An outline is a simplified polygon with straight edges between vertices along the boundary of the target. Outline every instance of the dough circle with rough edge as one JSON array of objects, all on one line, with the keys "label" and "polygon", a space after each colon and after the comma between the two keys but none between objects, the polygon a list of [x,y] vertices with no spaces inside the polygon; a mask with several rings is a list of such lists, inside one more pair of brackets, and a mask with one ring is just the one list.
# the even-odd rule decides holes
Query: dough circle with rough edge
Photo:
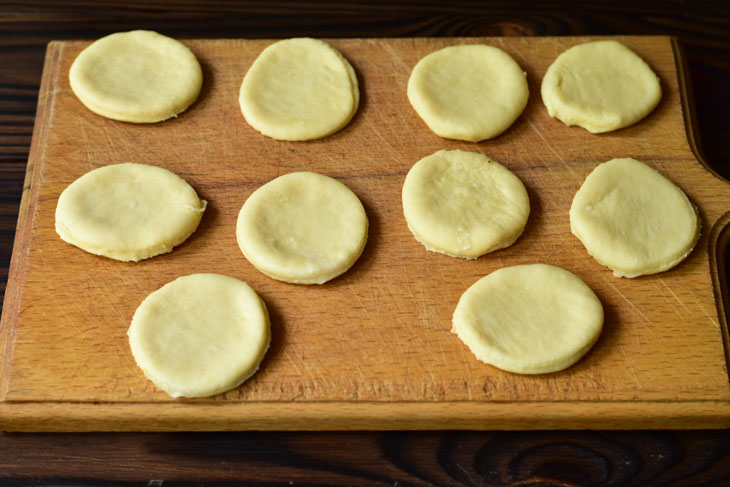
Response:
[{"label": "dough circle with rough edge", "polygon": [[198,97],[202,84],[202,70],[196,57],[190,49],[180,42],[152,31],[137,30],[128,32],[117,33],[98,39],[80,53],[71,66],[69,77],[72,90],[84,105],[92,111],[107,118],[133,123],[152,123],[166,120],[186,110]]},{"label": "dough circle with rough edge", "polygon": [[354,264],[364,249],[368,232],[368,219],[359,198],[341,182],[324,175],[308,172],[298,172],[281,176],[258,188],[244,203],[239,213],[236,233],[239,246],[246,258],[263,273],[277,280],[301,284],[321,284],[342,274]]},{"label": "dough circle with rough edge", "polygon": [[442,150],[422,159],[411,168],[405,180],[402,191],[403,210],[409,228],[416,238],[429,250],[452,256],[473,259],[489,252],[509,246],[520,236],[526,224],[530,211],[529,195],[520,179],[505,167],[481,154],[457,150]]},{"label": "dough circle with rough edge", "polygon": [[295,38],[275,42],[262,51],[245,75],[240,89],[239,104],[245,120],[255,129],[264,135],[278,140],[295,141],[318,139],[333,134],[347,125],[356,112],[359,104],[359,89],[356,74],[349,62],[336,50],[323,41],[310,38]]},{"label": "dough circle with rough edge", "polygon": [[696,209],[681,189],[660,173],[643,163],[630,158],[615,159],[599,165],[589,174],[574,197],[570,210],[570,224],[572,233],[582,242],[589,254],[601,264],[613,270],[617,277],[633,277],[661,272],[672,268],[688,256],[696,244],[700,234],[701,223]]},{"label": "dough circle with rough edge", "polygon": [[580,278],[563,268],[542,264],[533,264],[502,268],[480,279],[463,293],[453,314],[453,331],[463,341],[479,360],[506,371],[522,374],[537,374],[555,372],[567,368],[584,356],[597,340],[602,330],[604,316],[602,304],[595,294]]},{"label": "dough circle with rough edge", "polygon": [[585,43],[573,47],[560,54],[547,71],[541,85],[542,98],[550,116],[558,119],[569,126],[578,125],[593,133],[601,133],[615,130],[634,124],[650,113],[657,105],[661,97],[661,87],[658,78],[645,61],[623,44],[611,40]]},{"label": "dough circle with rough edge", "polygon": [[254,290],[243,281],[219,274],[193,274],[176,279],[150,294],[140,305],[134,315],[128,332],[129,342],[135,361],[149,379],[159,388],[174,397],[204,397],[219,394],[237,387],[256,372],[269,346],[270,340],[269,317],[265,305]]},{"label": "dough circle with rough edge", "polygon": [[55,214],[55,229],[61,239],[88,252],[122,261],[137,261],[172,251],[173,247],[185,241],[196,229],[206,208],[206,202],[200,199],[193,188],[184,180],[169,170],[154,166],[132,163],[121,163],[97,168],[80,177],[66,188],[59,197]]},{"label": "dough circle with rough edge", "polygon": [[526,74],[510,55],[498,48],[486,45],[460,45],[447,47],[431,53],[422,58],[413,69],[408,82],[407,93],[409,101],[420,117],[436,135],[446,138],[476,142],[498,136],[511,126],[525,108],[529,95]]}]

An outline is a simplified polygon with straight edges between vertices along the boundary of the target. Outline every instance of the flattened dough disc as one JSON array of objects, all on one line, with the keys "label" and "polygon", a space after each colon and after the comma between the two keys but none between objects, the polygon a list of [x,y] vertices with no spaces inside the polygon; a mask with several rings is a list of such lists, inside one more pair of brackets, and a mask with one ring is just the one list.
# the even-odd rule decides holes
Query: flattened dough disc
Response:
[{"label": "flattened dough disc", "polygon": [[661,87],[658,78],[647,64],[636,54],[624,45],[615,40],[584,43],[573,47],[560,54],[547,71],[541,85],[542,98],[549,114],[569,126],[578,125],[593,133],[602,133],[622,128],[638,122],[653,110],[661,98]]},{"label": "flattened dough disc", "polygon": [[443,48],[424,57],[416,64],[410,76],[407,89],[409,101],[420,117],[436,135],[446,138],[476,142],[495,137],[505,131],[519,116],[525,108],[529,94],[525,73],[509,54],[495,47],[484,45],[461,45]]},{"label": "flattened dough disc", "polygon": [[510,372],[525,374],[549,373],[565,369],[579,360],[597,341],[603,326],[603,307],[593,291],[579,278],[565,269],[543,264],[535,264],[502,268],[480,279],[462,294],[454,313],[452,330],[481,361]]},{"label": "flattened dough disc", "polygon": [[296,38],[275,42],[262,51],[244,77],[240,90],[239,103],[245,120],[255,129],[267,136],[279,140],[296,141],[322,138],[340,130],[349,122],[356,112],[359,104],[359,88],[354,69],[340,53],[325,42],[310,38]]},{"label": "flattened dough disc", "polygon": [[255,373],[269,346],[270,338],[269,317],[263,301],[246,283],[234,278],[217,274],[193,274],[176,279],[150,294],[135,311],[128,334],[131,349],[136,362],[146,375],[156,386],[174,397],[203,397],[218,394],[237,387]]},{"label": "flattened dough disc", "polygon": [[530,207],[528,195],[520,179],[503,166],[481,154],[457,150],[447,151],[442,150],[422,159],[413,166],[406,177],[402,192],[402,201],[405,218],[412,233],[429,250],[456,257],[476,258],[486,253],[511,245],[523,231],[529,215]]},{"label": "flattened dough disc", "polygon": [[184,111],[198,98],[202,83],[202,71],[197,59],[190,49],[178,41],[151,31],[139,30],[108,35],[98,40],[82,51],[71,66],[69,77],[72,90],[85,106],[97,114],[116,120],[139,123],[151,123],[166,120]]},{"label": "flattened dough disc", "polygon": [[291,283],[308,284],[321,284],[340,275],[350,268],[361,254],[367,240],[368,222],[363,206],[355,194],[343,184],[327,176],[309,172],[297,172],[278,177],[258,189],[246,200],[239,213],[237,224],[237,241],[244,255],[259,270],[272,278]]},{"label": "flattened dough disc", "polygon": [[596,167],[588,176],[574,197],[570,211],[571,231],[584,245],[589,254],[602,264],[613,270],[617,277],[633,277],[665,271],[675,266],[690,254],[699,237],[701,224],[696,209],[681,189],[665,177],[645,164],[629,158],[611,160]]},{"label": "flattened dough disc", "polygon": [[62,192],[57,203],[55,218],[55,230],[63,240],[88,252],[122,261],[137,261],[171,251],[173,247],[185,241],[196,229],[205,210],[206,202],[199,199],[194,189],[184,180],[170,171],[160,167],[131,163],[122,163],[94,169],[77,179]]}]

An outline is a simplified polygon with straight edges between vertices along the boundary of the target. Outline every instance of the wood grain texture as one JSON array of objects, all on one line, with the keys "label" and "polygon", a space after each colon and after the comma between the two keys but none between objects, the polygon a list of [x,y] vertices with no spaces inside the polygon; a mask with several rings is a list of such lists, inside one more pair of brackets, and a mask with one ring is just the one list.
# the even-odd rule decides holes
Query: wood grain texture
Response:
[{"label": "wood grain texture", "polygon": [[[337,39],[330,41],[353,63],[361,83],[362,104],[351,124],[333,137],[304,144],[265,139],[243,122],[236,101],[240,79],[268,40],[187,41],[204,66],[206,84],[199,101],[179,118],[159,125],[130,125],[103,119],[86,110],[70,92],[67,76],[69,65],[87,42],[58,42],[49,46],[16,246],[18,250],[3,316],[5,352],[0,385],[7,428],[68,430],[89,429],[514,428],[720,427],[728,425],[730,396],[721,322],[715,302],[710,261],[711,228],[730,208],[729,186],[694,160],[685,132],[674,47],[669,37],[619,37],[649,62],[661,79],[665,94],[657,109],[637,126],[599,137],[550,119],[539,101],[539,79],[562,50],[591,38]],[[193,272],[219,272],[246,280],[261,294],[272,314],[273,342],[260,372],[240,388],[213,398],[190,401],[172,400],[144,378],[130,355],[125,333],[134,310],[146,295],[174,278]],[[554,263],[576,273],[595,290],[607,310],[604,336],[585,359],[564,372],[541,376],[516,376],[479,363],[450,331],[450,317],[459,295],[478,278],[500,267],[533,262]],[[363,256],[347,274],[323,286],[292,286],[263,277],[239,254],[233,230],[240,205],[255,188],[278,175],[298,170],[314,170],[340,179],[361,197],[371,222],[370,238]],[[572,197],[586,175],[599,163],[622,155],[642,159],[679,184],[699,208],[705,231],[692,256],[671,272],[633,280],[618,279],[591,259],[570,232],[567,213]],[[89,255],[58,240],[53,227],[54,204],[63,187],[94,167],[127,160],[164,166],[186,178],[210,204],[198,232],[172,253],[133,265]],[[414,161],[444,147],[480,151],[505,164],[526,183],[533,210],[525,233],[514,246],[472,262],[426,252],[410,235],[400,209],[400,187]],[[412,66],[424,55],[442,46],[466,42],[491,42],[512,54],[528,75],[532,97],[524,114],[507,133],[487,143],[473,144],[444,140],[432,135],[408,105],[404,90]]]},{"label": "wood grain texture", "polygon": [[328,432],[300,434],[282,432],[142,434],[0,434],[0,482],[4,485],[109,486],[259,486],[338,485],[357,486],[473,486],[497,487],[518,486],[563,487],[567,486],[684,487],[694,486],[725,487],[730,481],[730,439],[722,431],[650,432],[436,432]]}]

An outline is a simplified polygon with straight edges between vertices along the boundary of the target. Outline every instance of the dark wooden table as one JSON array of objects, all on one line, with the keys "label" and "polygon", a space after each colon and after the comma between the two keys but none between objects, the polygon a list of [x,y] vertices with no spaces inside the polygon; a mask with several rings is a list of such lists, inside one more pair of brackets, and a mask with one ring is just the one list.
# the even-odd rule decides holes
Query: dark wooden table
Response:
[{"label": "dark wooden table", "polygon": [[[730,432],[721,431],[502,432],[310,432],[34,434],[0,433],[0,486],[52,485],[65,486],[87,485],[132,486],[332,485],[395,486],[415,485],[556,486],[730,486]],[[177,38],[282,38],[298,36],[330,37],[611,35],[616,34],[671,35],[679,37],[685,50],[693,87],[695,113],[705,159],[723,176],[730,179],[730,2],[647,1],[583,3],[551,1],[537,3],[444,1],[396,2],[186,1],[123,2],[30,0],[21,2],[0,1],[0,296],[4,292],[29,149],[46,42],[55,39],[94,39],[112,32],[139,28],[152,29]]]}]

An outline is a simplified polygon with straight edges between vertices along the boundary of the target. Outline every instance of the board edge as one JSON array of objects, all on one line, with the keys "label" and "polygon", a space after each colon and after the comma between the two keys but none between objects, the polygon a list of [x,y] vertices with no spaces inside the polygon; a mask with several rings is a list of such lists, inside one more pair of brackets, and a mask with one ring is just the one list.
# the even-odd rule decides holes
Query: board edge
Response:
[{"label": "board edge", "polygon": [[34,209],[37,202],[38,179],[40,175],[41,161],[44,156],[44,149],[50,129],[45,121],[52,113],[52,108],[56,92],[52,88],[56,83],[59,74],[58,61],[65,45],[60,41],[51,41],[47,46],[36,111],[33,131],[16,226],[14,239],[0,321],[0,393],[0,401],[5,399],[9,386],[10,379],[7,372],[7,363],[13,348],[12,334],[20,309],[19,302],[21,295],[22,284],[25,278],[27,262],[27,253],[19,250],[27,248],[31,238]]},{"label": "board edge", "polygon": [[[728,376],[728,381],[730,385],[730,335],[727,318],[730,307],[730,294],[728,290],[728,276],[726,272],[726,265],[725,256],[730,247],[730,210],[714,222],[710,231],[708,256],[713,289],[724,350],[726,372]],[[706,160],[699,135],[699,123],[696,114],[691,81],[686,57],[680,40],[675,37],[670,37],[675,64],[675,70],[679,87],[680,103],[687,141],[691,152],[695,159],[702,167],[716,178],[725,183],[730,184],[727,180],[714,169]]]},{"label": "board edge", "polygon": [[419,402],[379,403],[329,402],[273,404],[261,402],[216,405],[176,404],[166,407],[163,415],[156,404],[127,404],[10,402],[0,403],[0,430],[30,432],[154,431],[344,431],[367,430],[551,430],[682,429],[730,429],[730,401],[663,401],[651,402],[620,401],[608,403],[597,403],[593,401],[551,402],[527,402],[516,408],[508,402],[464,402],[430,403]]}]

